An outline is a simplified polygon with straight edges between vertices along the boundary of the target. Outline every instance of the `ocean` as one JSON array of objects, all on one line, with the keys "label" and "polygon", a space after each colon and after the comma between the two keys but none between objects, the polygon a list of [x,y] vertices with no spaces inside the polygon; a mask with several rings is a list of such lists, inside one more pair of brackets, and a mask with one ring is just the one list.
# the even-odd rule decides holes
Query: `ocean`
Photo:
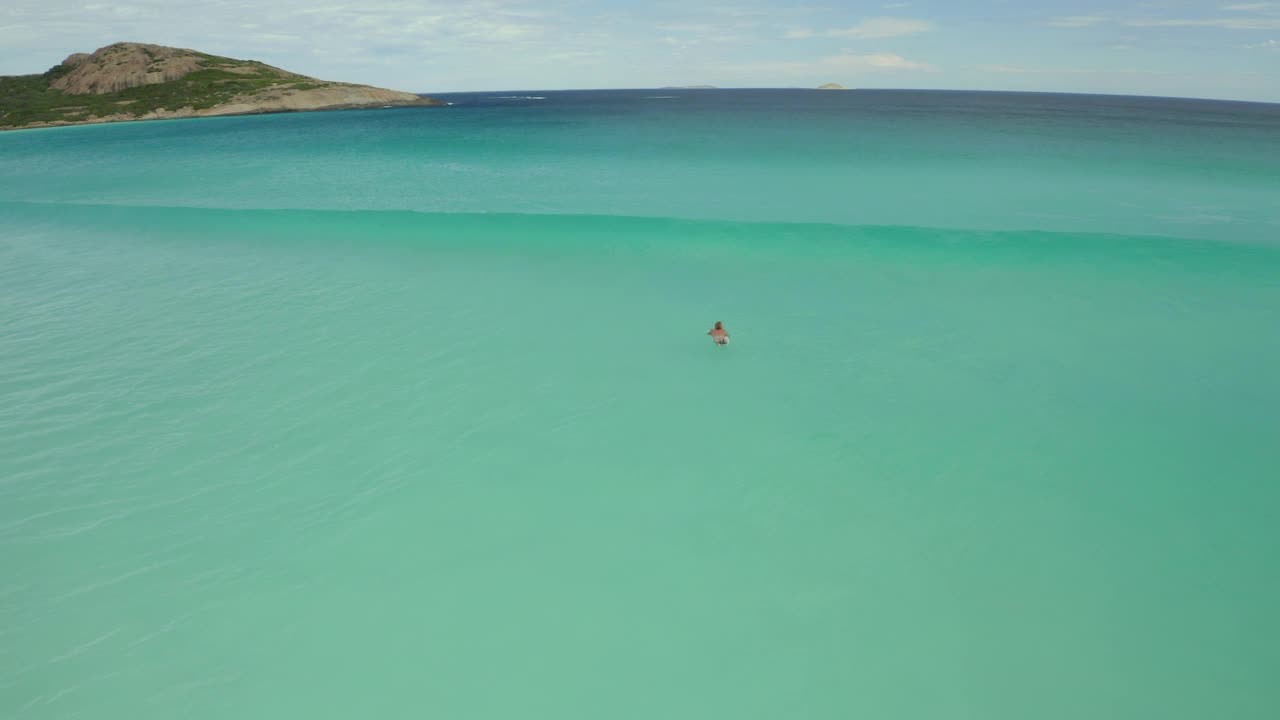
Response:
[{"label": "ocean", "polygon": [[[894,91],[633,90],[442,94],[453,106],[132,123],[0,133],[0,718],[218,718],[897,719],[1271,719],[1280,714],[1280,420],[1280,105],[1081,95]],[[706,337],[717,320],[733,335],[726,349]]]}]

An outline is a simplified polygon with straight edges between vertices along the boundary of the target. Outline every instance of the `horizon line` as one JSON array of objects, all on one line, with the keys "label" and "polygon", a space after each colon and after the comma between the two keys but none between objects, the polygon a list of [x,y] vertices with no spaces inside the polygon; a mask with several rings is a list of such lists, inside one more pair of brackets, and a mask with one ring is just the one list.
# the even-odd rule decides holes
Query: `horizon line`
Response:
[{"label": "horizon line", "polygon": [[1193,96],[1161,95],[1045,90],[1013,90],[970,88],[961,89],[943,88],[895,88],[873,87],[848,87],[841,89],[825,89],[809,86],[636,86],[632,87],[584,88],[546,88],[414,91],[409,91],[420,96],[496,93],[585,92],[611,92],[664,90],[705,91],[763,90],[774,91],[813,91],[837,94],[841,92],[917,92],[940,93],[987,93],[1041,95],[1063,95],[1172,100],[1182,100],[1237,103],[1256,105],[1280,105],[1280,100],[1275,101]]}]

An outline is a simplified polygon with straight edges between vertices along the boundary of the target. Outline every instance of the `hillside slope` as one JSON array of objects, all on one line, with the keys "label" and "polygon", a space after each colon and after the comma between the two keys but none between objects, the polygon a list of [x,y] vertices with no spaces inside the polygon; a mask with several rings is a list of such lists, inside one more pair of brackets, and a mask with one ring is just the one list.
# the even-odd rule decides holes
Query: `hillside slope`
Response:
[{"label": "hillside slope", "polygon": [[362,85],[324,81],[290,72],[256,61],[227,58],[191,50],[136,43],[115,43],[90,54],[76,53],[43,74],[0,77],[0,129],[139,120],[368,107],[442,105],[440,101],[408,93]]}]

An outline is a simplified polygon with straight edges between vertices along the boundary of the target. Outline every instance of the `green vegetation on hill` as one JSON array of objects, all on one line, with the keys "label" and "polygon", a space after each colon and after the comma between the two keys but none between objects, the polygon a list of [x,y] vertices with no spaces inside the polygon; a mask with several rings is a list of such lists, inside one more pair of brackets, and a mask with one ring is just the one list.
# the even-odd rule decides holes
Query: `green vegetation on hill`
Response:
[{"label": "green vegetation on hill", "polygon": [[[200,53],[196,53],[204,66],[173,81],[139,86],[102,94],[69,94],[52,87],[51,83],[72,70],[71,66],[61,64],[40,75],[10,76],[0,77],[0,128],[11,128],[56,121],[79,122],[92,118],[119,115],[140,117],[157,110],[177,110],[186,106],[199,110],[230,102],[239,96],[274,87],[281,90],[306,90],[327,87],[331,84],[302,76],[286,73],[256,61],[243,61]],[[148,71],[161,71],[165,60],[157,60]],[[153,53],[144,50],[150,59]]]}]

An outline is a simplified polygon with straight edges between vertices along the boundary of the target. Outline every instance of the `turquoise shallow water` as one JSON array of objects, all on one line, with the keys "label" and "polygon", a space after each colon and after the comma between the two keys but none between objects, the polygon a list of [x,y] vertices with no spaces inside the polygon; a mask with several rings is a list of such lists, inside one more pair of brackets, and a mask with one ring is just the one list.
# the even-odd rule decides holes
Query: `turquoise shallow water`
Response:
[{"label": "turquoise shallow water", "polygon": [[[632,93],[537,93],[544,101],[461,94],[449,109],[317,114],[73,128],[0,135],[0,718],[335,717],[1273,718],[1280,707],[1273,676],[1280,657],[1277,421],[1280,381],[1277,109],[1273,106],[1130,99],[937,93]],[[715,349],[703,333],[718,318],[735,334],[729,349]]]}]

